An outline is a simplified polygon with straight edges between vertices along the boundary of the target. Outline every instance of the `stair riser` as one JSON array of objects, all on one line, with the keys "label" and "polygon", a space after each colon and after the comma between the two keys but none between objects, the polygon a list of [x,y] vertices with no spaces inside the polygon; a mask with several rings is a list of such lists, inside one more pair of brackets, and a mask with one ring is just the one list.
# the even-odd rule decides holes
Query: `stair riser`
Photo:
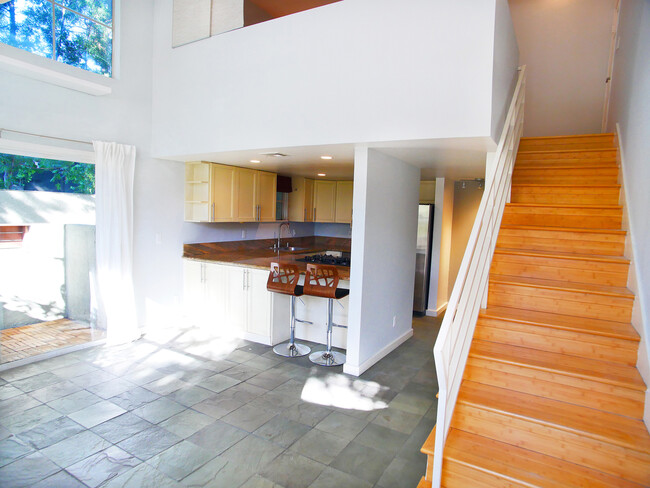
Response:
[{"label": "stair riser", "polygon": [[521,207],[506,206],[501,225],[519,225],[589,229],[621,229],[622,213],[620,209],[597,209],[583,208],[529,207],[525,206]]},{"label": "stair riser", "polygon": [[633,300],[630,298],[607,296],[589,293],[549,289],[511,284],[490,282],[488,302],[489,306],[499,306],[553,313],[621,322],[630,322]]},{"label": "stair riser", "polygon": [[517,161],[530,160],[543,160],[547,159],[554,160],[570,159],[589,160],[600,160],[604,159],[611,160],[616,160],[617,155],[617,151],[613,149],[583,150],[571,151],[573,150],[562,150],[558,151],[552,150],[547,151],[543,150],[527,151],[523,151],[520,149],[517,155]]},{"label": "stair riser", "polygon": [[523,249],[543,251],[552,251],[591,254],[610,256],[623,256],[625,243],[625,234],[578,233],[567,231],[545,230],[513,229],[502,228],[499,233],[497,244],[497,248]]},{"label": "stair riser", "polygon": [[614,148],[614,134],[594,134],[590,135],[570,136],[545,137],[541,138],[521,138],[518,151],[545,150],[554,150],[558,146],[557,150],[570,149],[610,149]]},{"label": "stair riser", "polygon": [[602,187],[588,188],[566,187],[530,186],[518,186],[516,185],[512,187],[511,198],[511,203],[522,203],[582,205],[617,205],[619,201],[619,193],[620,191],[618,187]]},{"label": "stair riser", "polygon": [[459,403],[456,408],[452,422],[452,427],[514,445],[581,465],[642,484],[650,484],[650,472],[647,468],[650,463],[650,455],[581,435],[498,412],[493,412],[473,406]]},{"label": "stair riser", "polygon": [[630,417],[639,419],[643,417],[644,396],[642,392],[600,383],[532,369],[470,356],[466,368],[464,378],[475,382],[540,396]]},{"label": "stair riser", "polygon": [[536,184],[540,185],[544,184],[549,185],[613,185],[618,184],[618,177],[610,175],[586,175],[582,176],[576,175],[552,175],[554,174],[534,176],[536,175],[528,175],[514,174],[512,180],[512,184]]},{"label": "stair riser", "polygon": [[527,256],[498,253],[494,254],[490,273],[494,274],[556,280],[578,283],[584,283],[623,287],[626,286],[629,264],[573,259],[558,259],[547,257]]},{"label": "stair riser", "polygon": [[475,330],[474,339],[513,345],[538,350],[571,355],[635,366],[637,358],[638,342],[592,334],[568,331],[558,329],[504,321],[480,317]]}]

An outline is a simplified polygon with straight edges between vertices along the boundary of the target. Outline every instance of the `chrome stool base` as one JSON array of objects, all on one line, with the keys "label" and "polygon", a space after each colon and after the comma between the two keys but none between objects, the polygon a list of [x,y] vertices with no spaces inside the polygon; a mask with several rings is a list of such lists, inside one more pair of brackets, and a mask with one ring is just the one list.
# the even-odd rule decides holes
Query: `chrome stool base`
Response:
[{"label": "chrome stool base", "polygon": [[309,360],[314,363],[321,366],[326,366],[331,367],[336,366],[340,366],[344,364],[346,360],[346,355],[342,353],[333,351],[328,352],[326,351],[317,351],[309,355]]},{"label": "chrome stool base", "polygon": [[277,345],[273,348],[274,353],[281,356],[288,357],[300,357],[305,356],[311,352],[311,348],[305,345],[296,343],[293,344],[289,343],[285,343]]}]

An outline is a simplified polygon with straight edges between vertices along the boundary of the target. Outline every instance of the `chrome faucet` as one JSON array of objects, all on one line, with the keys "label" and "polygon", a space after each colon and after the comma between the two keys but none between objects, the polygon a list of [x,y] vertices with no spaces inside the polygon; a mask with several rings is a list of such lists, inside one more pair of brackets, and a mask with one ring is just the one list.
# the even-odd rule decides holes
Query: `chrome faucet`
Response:
[{"label": "chrome faucet", "polygon": [[288,222],[282,222],[279,227],[277,242],[277,244],[276,248],[279,250],[281,247],[281,238],[282,230],[283,226],[287,225],[287,230],[290,231],[290,223]]}]

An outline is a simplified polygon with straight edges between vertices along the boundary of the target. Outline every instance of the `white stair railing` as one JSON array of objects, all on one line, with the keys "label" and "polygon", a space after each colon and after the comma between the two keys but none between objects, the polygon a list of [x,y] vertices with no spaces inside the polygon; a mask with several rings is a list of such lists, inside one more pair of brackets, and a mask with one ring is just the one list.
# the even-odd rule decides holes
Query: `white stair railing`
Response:
[{"label": "white stair railing", "polygon": [[466,364],[480,308],[485,306],[490,266],[505,205],[510,197],[511,179],[518,147],[523,128],[525,80],[525,65],[519,69],[518,80],[508,112],[500,140],[494,158],[494,163],[486,176],[486,185],[468,243],[434,348],[434,353],[439,389],[432,484],[439,487],[441,483],[443,452]]}]

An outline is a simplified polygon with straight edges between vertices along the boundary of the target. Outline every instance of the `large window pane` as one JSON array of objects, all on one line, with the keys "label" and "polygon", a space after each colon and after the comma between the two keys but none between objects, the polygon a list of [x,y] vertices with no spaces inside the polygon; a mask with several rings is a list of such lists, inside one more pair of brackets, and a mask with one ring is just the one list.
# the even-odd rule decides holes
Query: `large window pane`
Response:
[{"label": "large window pane", "polygon": [[112,0],[57,0],[57,3],[91,18],[111,26],[112,18]]},{"label": "large window pane", "polygon": [[102,26],[66,9],[55,7],[56,15],[56,60],[97,73],[110,76],[111,72],[112,46],[112,30]]},{"label": "large window pane", "polygon": [[52,3],[40,0],[13,0],[0,5],[0,41],[45,57],[52,57]]}]

